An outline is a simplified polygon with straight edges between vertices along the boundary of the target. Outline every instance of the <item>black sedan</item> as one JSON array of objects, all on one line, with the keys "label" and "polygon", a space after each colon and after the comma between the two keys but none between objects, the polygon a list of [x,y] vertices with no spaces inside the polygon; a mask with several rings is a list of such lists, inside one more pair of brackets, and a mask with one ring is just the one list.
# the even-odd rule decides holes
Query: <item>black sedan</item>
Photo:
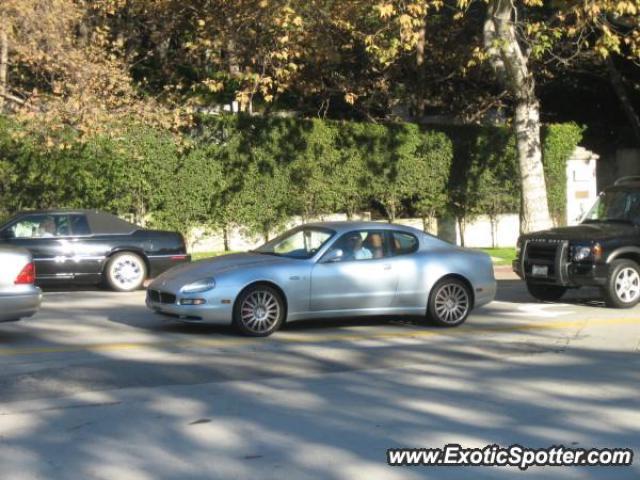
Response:
[{"label": "black sedan", "polygon": [[74,283],[97,284],[104,281],[113,289],[119,291],[131,291],[141,287],[146,278],[156,276],[175,265],[190,261],[182,235],[174,232],[147,230],[107,213],[87,210],[45,210],[20,213],[0,226],[0,244],[4,243],[23,247],[31,251],[36,265],[36,280],[37,284],[60,283]]}]

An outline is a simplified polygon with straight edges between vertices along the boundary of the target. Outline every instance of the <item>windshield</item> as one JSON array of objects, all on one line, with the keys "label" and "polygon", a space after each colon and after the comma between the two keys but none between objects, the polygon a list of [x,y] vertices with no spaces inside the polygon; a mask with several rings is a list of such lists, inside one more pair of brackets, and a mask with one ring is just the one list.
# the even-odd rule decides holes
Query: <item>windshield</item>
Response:
[{"label": "windshield", "polygon": [[300,227],[287,232],[253,251],[262,254],[267,254],[299,259],[307,259],[313,257],[318,250],[336,233],[332,230],[318,227]]},{"label": "windshield", "polygon": [[640,192],[617,190],[612,190],[601,193],[594,205],[583,218],[582,223],[611,222],[632,223],[640,226]]}]

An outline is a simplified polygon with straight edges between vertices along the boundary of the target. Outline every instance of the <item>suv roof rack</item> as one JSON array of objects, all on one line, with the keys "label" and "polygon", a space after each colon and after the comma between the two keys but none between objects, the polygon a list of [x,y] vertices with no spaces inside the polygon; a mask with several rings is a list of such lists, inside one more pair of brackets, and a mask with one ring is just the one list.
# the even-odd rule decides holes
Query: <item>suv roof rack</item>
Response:
[{"label": "suv roof rack", "polygon": [[637,176],[628,176],[622,177],[615,181],[614,185],[616,186],[621,185],[627,183],[636,182],[640,182],[640,175],[635,175]]}]

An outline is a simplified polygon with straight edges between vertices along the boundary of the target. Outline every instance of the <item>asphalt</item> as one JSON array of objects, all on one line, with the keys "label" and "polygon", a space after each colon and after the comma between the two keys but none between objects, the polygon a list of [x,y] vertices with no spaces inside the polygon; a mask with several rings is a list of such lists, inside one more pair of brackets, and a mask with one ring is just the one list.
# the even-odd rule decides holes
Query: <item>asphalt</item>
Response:
[{"label": "asphalt", "polygon": [[[475,312],[462,327],[447,330],[423,324],[419,319],[394,318],[299,322],[264,340],[239,337],[231,328],[185,325],[155,315],[144,308],[144,292],[120,294],[95,289],[46,291],[42,311],[30,319],[0,326],[0,479],[260,479],[483,478],[640,479],[640,307],[629,310],[606,309],[592,290],[572,292],[560,304],[534,302],[520,283],[506,272],[501,277],[497,301]],[[470,447],[518,444],[529,447],[632,447],[636,458],[632,467],[533,467],[525,472],[503,467],[387,467],[386,449],[440,447],[451,442]]]}]

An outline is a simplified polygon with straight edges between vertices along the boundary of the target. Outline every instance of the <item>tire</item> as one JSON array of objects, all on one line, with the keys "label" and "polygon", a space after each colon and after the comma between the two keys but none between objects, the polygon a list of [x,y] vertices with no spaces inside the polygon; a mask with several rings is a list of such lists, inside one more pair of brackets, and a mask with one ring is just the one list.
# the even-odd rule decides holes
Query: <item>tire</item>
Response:
[{"label": "tire", "polygon": [[640,302],[640,266],[635,261],[624,259],[612,261],[610,265],[610,272],[606,284],[603,289],[605,304],[611,308],[630,308],[636,305]]},{"label": "tire", "polygon": [[114,291],[125,292],[129,292],[141,288],[147,276],[147,268],[145,262],[139,255],[128,252],[122,252],[114,255],[108,262],[105,269],[105,277],[107,285]]},{"label": "tire", "polygon": [[279,329],[285,320],[286,312],[285,303],[280,293],[274,288],[267,285],[258,284],[249,287],[242,292],[235,303],[234,309],[233,322],[236,328],[244,335],[254,337],[265,337],[270,335]]},{"label": "tire", "polygon": [[526,286],[528,291],[530,295],[537,299],[541,301],[547,301],[551,302],[560,300],[565,293],[568,289],[565,287],[554,285],[548,285],[536,284],[527,282]]},{"label": "tire", "polygon": [[465,322],[472,308],[472,295],[468,286],[460,280],[455,278],[444,278],[437,282],[432,289],[429,300],[427,310],[427,318],[436,325],[444,327],[453,327],[458,326]]}]

